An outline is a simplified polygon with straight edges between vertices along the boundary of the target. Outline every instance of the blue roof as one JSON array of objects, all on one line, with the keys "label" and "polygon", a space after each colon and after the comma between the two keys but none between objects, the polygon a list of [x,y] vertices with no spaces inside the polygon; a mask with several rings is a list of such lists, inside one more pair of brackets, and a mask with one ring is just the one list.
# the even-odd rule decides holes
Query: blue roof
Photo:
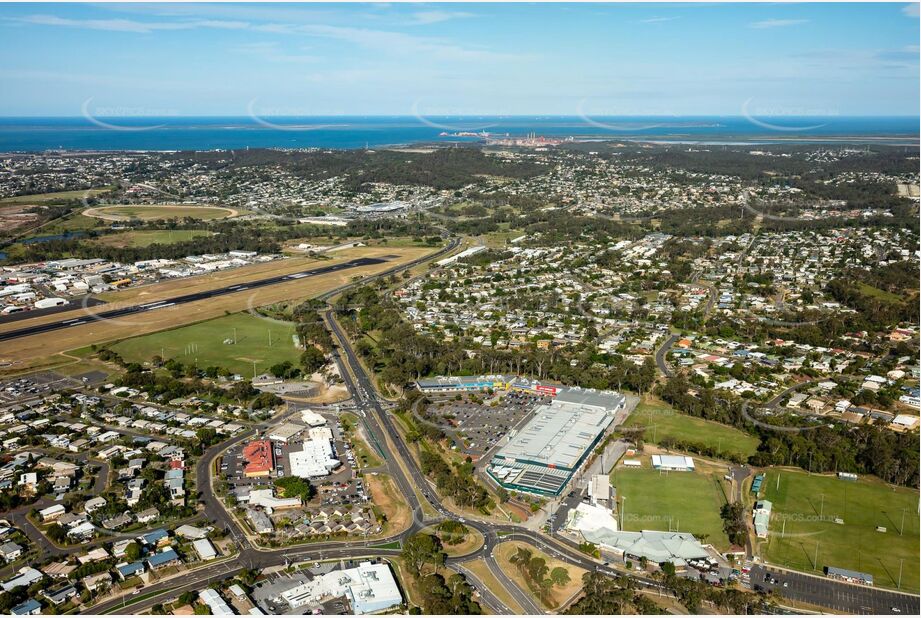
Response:
[{"label": "blue roof", "polygon": [[160,566],[179,559],[178,554],[171,548],[167,548],[167,549],[157,554],[152,555],[147,558],[148,564],[153,568]]},{"label": "blue roof", "polygon": [[122,577],[132,575],[136,573],[143,572],[145,569],[143,562],[135,562],[129,564],[123,565],[116,567],[116,568]]},{"label": "blue roof", "polygon": [[10,611],[12,615],[28,615],[41,609],[41,605],[33,599],[30,599],[13,608]]},{"label": "blue roof", "polygon": [[156,544],[160,540],[169,536],[166,530],[161,528],[162,529],[157,529],[141,536],[145,543],[150,544]]}]

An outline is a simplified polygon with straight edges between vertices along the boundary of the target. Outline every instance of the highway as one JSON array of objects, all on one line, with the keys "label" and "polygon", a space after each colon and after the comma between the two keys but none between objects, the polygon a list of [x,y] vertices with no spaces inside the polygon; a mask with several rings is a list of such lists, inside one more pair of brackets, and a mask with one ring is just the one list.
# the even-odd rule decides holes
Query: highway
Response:
[{"label": "highway", "polygon": [[360,267],[383,263],[387,260],[383,258],[357,258],[346,262],[321,267],[290,274],[271,277],[255,281],[237,284],[200,292],[196,292],[158,301],[94,313],[87,312],[84,316],[40,324],[0,333],[0,341],[6,341],[28,336],[77,326],[97,321],[102,321],[156,310],[268,286]]}]

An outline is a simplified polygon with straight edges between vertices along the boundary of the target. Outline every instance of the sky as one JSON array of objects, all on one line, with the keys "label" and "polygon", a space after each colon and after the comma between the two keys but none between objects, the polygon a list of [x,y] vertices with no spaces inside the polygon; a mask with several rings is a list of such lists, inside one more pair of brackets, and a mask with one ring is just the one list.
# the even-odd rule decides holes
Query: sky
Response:
[{"label": "sky", "polygon": [[919,108],[919,4],[899,3],[851,4],[439,4],[1,4],[0,13],[0,116],[157,116],[478,115],[719,115],[800,116],[917,115]]}]

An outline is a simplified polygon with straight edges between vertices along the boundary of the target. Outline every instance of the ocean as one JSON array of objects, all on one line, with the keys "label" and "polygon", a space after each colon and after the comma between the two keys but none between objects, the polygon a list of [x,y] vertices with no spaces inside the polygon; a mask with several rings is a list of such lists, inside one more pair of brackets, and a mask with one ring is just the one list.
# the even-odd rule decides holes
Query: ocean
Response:
[{"label": "ocean", "polygon": [[555,138],[707,144],[845,143],[919,146],[919,117],[782,117],[762,118],[740,117],[524,117],[370,117],[340,116],[301,118],[210,117],[122,118],[0,118],[0,152],[59,150],[159,151],[258,148],[328,148],[341,149],[482,140],[478,136],[462,134],[486,132],[495,137],[524,137],[530,134]]}]

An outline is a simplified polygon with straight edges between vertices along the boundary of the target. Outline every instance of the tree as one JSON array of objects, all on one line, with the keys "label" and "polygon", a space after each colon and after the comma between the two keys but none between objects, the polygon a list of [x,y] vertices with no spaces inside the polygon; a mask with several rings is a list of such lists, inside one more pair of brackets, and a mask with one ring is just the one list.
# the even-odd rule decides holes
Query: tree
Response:
[{"label": "tree", "polygon": [[741,502],[725,503],[721,508],[720,515],[723,520],[723,530],[727,535],[731,543],[741,546],[745,545],[748,535],[747,525],[745,519],[745,507]]},{"label": "tree", "polygon": [[308,345],[302,354],[300,360],[303,370],[306,375],[312,374],[320,370],[327,363],[325,355],[316,347],[313,345]]},{"label": "tree", "polygon": [[58,544],[64,544],[67,540],[67,534],[65,529],[60,523],[53,523],[48,529],[46,533],[51,540]]},{"label": "tree", "polygon": [[416,533],[405,542],[401,555],[408,569],[417,577],[421,576],[424,566],[429,565],[434,566],[436,573],[439,567],[445,565],[446,555],[443,551],[441,542],[436,536],[422,533]]},{"label": "tree", "polygon": [[536,583],[542,582],[549,570],[549,568],[546,564],[546,559],[539,557],[533,557],[527,567],[527,573],[531,580]]},{"label": "tree", "polygon": [[511,556],[509,559],[513,564],[517,564],[522,569],[526,568],[530,563],[533,554],[530,550],[523,546],[519,546],[515,555]]},{"label": "tree", "polygon": [[433,573],[421,578],[417,582],[417,589],[422,599],[424,613],[429,614],[454,615],[462,615],[481,614],[481,607],[472,600],[473,590],[462,575],[458,574],[451,575],[446,581],[439,573]]},{"label": "tree", "polygon": [[181,594],[178,599],[179,605],[188,605],[194,602],[196,597],[196,593],[192,591],[186,591]]},{"label": "tree", "polygon": [[556,567],[550,571],[550,578],[554,585],[560,587],[566,586],[571,580],[570,576],[567,569],[563,567]]},{"label": "tree", "polygon": [[126,546],[125,550],[125,554],[127,559],[133,562],[138,560],[141,556],[141,548],[139,544],[135,542],[133,542]]},{"label": "tree", "polygon": [[582,578],[584,593],[581,598],[567,609],[566,613],[573,615],[583,614],[588,615],[649,614],[665,614],[664,610],[649,599],[635,590],[636,585],[634,581],[624,576],[612,578],[595,571],[589,571]]}]

